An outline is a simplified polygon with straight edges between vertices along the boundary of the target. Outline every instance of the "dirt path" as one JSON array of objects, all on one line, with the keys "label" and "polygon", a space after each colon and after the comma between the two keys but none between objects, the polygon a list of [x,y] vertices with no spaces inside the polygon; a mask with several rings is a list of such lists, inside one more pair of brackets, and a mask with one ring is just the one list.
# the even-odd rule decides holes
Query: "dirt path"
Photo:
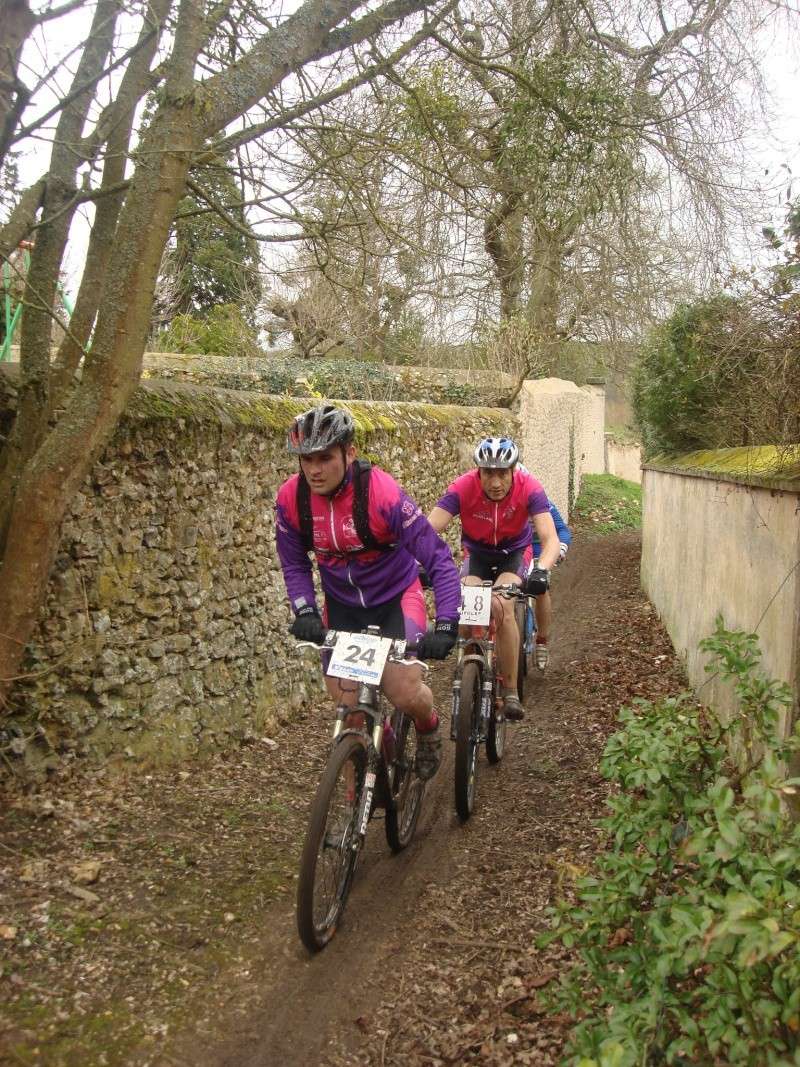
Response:
[{"label": "dirt path", "polygon": [[[511,728],[507,755],[497,769],[480,760],[476,813],[465,827],[452,814],[452,753],[428,791],[424,815],[413,845],[400,857],[390,855],[376,820],[341,931],[326,951],[311,960],[299,946],[294,928],[293,879],[307,804],[324,758],[324,737],[308,753],[309,722],[288,726],[274,744],[244,750],[243,759],[215,760],[199,778],[151,775],[143,796],[141,779],[119,786],[95,784],[102,806],[115,800],[113,821],[104,808],[89,824],[69,832],[66,812],[46,815],[47,795],[23,798],[2,825],[0,877],[11,871],[12,907],[0,914],[0,923],[18,924],[14,939],[6,942],[5,982],[12,1001],[0,1045],[11,1063],[237,1065],[371,1064],[552,1063],[563,1043],[566,1021],[542,1016],[535,993],[559,968],[558,952],[537,952],[533,940],[546,926],[546,907],[588,866],[598,841],[591,820],[600,814],[604,786],[596,771],[597,758],[619,706],[635,696],[654,696],[680,687],[680,674],[669,643],[638,587],[638,537],[621,535],[580,541],[558,577],[552,665],[527,691],[525,721]],[[87,840],[101,856],[102,877],[87,887],[97,901],[77,901],[83,938],[47,940],[57,923],[39,923],[41,942],[22,949],[23,924],[42,912],[43,898],[63,918],[64,866],[56,854],[66,832],[72,856],[85,857]],[[72,799],[74,819],[87,823],[86,796]],[[447,665],[437,670],[436,689],[442,699],[450,683]],[[39,872],[20,886],[12,879],[36,861]]]}]

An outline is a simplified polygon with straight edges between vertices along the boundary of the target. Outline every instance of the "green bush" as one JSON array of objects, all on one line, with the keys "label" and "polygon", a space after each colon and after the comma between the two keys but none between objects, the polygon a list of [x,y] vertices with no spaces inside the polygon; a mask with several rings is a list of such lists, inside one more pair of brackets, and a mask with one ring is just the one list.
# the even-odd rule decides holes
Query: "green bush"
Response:
[{"label": "green bush", "polygon": [[767,271],[733,274],[729,291],[677,308],[644,348],[634,374],[634,408],[647,456],[657,452],[683,452],[697,449],[767,444],[794,444],[800,440],[800,243],[798,238],[800,202],[789,205],[782,238],[770,227],[762,231],[777,259]]},{"label": "green bush", "polygon": [[152,342],[152,349],[156,351],[239,357],[254,357],[265,356],[259,344],[255,332],[247,321],[241,308],[235,304],[217,304],[203,317],[186,314],[177,315],[166,329],[160,332]]},{"label": "green bush", "polygon": [[617,787],[607,803],[610,814],[602,823],[609,841],[591,876],[577,881],[577,902],[561,903],[554,911],[554,931],[542,941],[557,939],[579,956],[552,995],[552,1005],[576,1017],[569,1062],[582,1067],[629,1067],[660,1064],[786,1067],[800,1062],[800,828],[786,807],[800,780],[785,777],[782,766],[800,750],[797,730],[785,741],[780,724],[792,701],[788,686],[765,679],[757,668],[760,655],[755,635],[726,631],[718,618],[716,632],[700,646],[714,655],[709,667],[734,683],[742,712],[726,724],[686,694],[654,704],[640,700],[620,714],[622,727],[607,743],[600,770]]},{"label": "green bush", "polygon": [[732,297],[721,294],[692,304],[679,306],[669,319],[655,331],[643,349],[634,371],[633,384],[634,411],[647,455],[657,452],[684,452],[702,448],[747,443],[730,439],[731,425],[721,425],[713,413],[727,397],[735,401],[736,392],[742,392],[748,355],[736,341],[736,325],[743,313],[742,305]]}]

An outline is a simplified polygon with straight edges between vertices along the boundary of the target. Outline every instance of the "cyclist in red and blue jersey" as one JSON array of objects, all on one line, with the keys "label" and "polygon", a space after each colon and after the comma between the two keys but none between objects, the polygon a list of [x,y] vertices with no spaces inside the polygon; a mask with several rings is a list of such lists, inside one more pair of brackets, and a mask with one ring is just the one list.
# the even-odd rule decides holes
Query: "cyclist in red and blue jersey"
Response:
[{"label": "cyclist in red and blue jersey", "polygon": [[[534,660],[537,668],[541,671],[545,670],[549,661],[549,637],[552,620],[552,605],[551,594],[549,590],[535,598],[534,602],[536,623],[536,635],[534,653]],[[557,563],[564,562],[572,541],[572,533],[554,503],[550,502],[549,509],[553,519],[559,541],[559,556]],[[533,546],[534,568],[541,554],[541,547],[534,534]]]},{"label": "cyclist in red and blue jersey", "polygon": [[[463,561],[462,577],[466,585],[489,580],[496,586],[525,583],[532,595],[539,596],[549,590],[549,569],[559,560],[559,542],[546,494],[540,482],[527,471],[518,469],[519,451],[512,439],[505,437],[487,437],[477,445],[474,455],[476,467],[451,483],[429,515],[432,527],[440,534],[458,514],[461,520]],[[505,714],[510,719],[522,719],[524,713],[517,691],[517,670],[520,635],[515,621],[513,607],[507,598],[493,597],[493,611],[497,632],[497,651],[500,671],[503,676]],[[532,568],[534,532],[541,547],[537,565]]]},{"label": "cyclist in red and blue jersey", "polygon": [[[371,625],[379,626],[382,635],[417,642],[420,659],[444,659],[455,645],[460,597],[459,577],[449,549],[414,502],[388,473],[356,459],[353,419],[348,411],[325,403],[296,417],[288,435],[288,449],[299,457],[300,470],[279,488],[276,504],[277,547],[294,619],[290,631],[298,639],[322,643],[325,627],[358,633]],[[417,772],[423,780],[434,776],[441,759],[441,743],[431,690],[422,681],[422,670],[387,664],[381,683],[388,700],[414,718],[417,734]],[[419,580],[417,559],[429,573],[437,607],[435,629],[428,634],[425,600]],[[326,675],[327,690],[338,703],[355,703],[356,687]],[[324,610],[321,616],[316,603],[310,552],[316,556],[324,597]]]}]

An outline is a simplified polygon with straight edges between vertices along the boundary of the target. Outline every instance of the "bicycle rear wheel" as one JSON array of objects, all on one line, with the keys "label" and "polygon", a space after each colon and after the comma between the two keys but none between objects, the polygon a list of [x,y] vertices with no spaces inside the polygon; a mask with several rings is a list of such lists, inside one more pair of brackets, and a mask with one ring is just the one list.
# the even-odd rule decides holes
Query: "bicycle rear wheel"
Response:
[{"label": "bicycle rear wheel", "polygon": [[363,739],[354,735],[345,735],[332,750],[311,807],[310,817],[300,864],[297,898],[297,927],[302,942],[309,951],[316,952],[323,948],[335,933],[349,893],[360,847],[356,822],[366,774],[367,754]]},{"label": "bicycle rear wheel", "polygon": [[421,809],[424,792],[424,784],[416,774],[414,769],[416,754],[416,730],[413,720],[408,716],[396,711],[391,718],[396,740],[395,776],[385,814],[385,831],[388,844],[394,854],[402,851],[413,838]]},{"label": "bicycle rear wheel", "polygon": [[517,690],[520,701],[524,701],[525,679],[528,672],[527,658],[525,654],[525,602],[521,600],[517,600],[515,604],[515,616],[519,637],[519,644],[517,670]]},{"label": "bicycle rear wheel", "polygon": [[461,696],[457,723],[454,782],[456,811],[461,821],[466,821],[471,815],[474,804],[481,698],[481,673],[477,663],[469,662],[464,666],[461,684]]}]

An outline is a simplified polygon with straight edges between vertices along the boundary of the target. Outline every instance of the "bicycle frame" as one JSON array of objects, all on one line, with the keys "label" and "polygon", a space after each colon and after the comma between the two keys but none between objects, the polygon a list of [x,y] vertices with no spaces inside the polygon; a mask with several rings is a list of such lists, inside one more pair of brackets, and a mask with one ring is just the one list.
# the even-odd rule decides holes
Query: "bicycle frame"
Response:
[{"label": "bicycle frame", "polygon": [[[356,681],[357,691],[356,701],[353,705],[337,704],[332,736],[332,748],[349,734],[363,738],[367,753],[367,772],[356,822],[357,836],[350,844],[355,852],[363,846],[376,792],[380,800],[383,792],[383,807],[390,806],[397,768],[393,760],[387,760],[384,751],[384,739],[387,721],[389,717],[383,697],[381,685]],[[394,639],[386,662],[410,666],[418,665],[427,671],[427,665],[421,661],[404,659],[408,644],[402,639]],[[320,653],[331,650],[340,635],[339,631],[329,630],[322,647],[301,641],[302,646],[316,648]],[[347,720],[358,715],[364,716],[367,721],[361,726],[346,725]],[[377,626],[369,626],[365,632],[378,636],[380,632]]]},{"label": "bicycle frame", "polygon": [[[334,935],[342,917],[373,809],[381,805],[385,810],[385,833],[391,852],[401,852],[413,838],[425,788],[409,755],[410,718],[397,711],[397,744],[391,745],[389,714],[382,698],[383,673],[379,664],[406,663],[407,642],[394,639],[389,646],[373,641],[356,641],[356,634],[328,631],[322,646],[306,642],[297,643],[321,653],[336,648],[336,665],[328,664],[327,669],[353,682],[354,704],[338,703],[330,750],[311,807],[300,863],[297,894],[297,925],[301,941],[312,953],[323,949]],[[377,626],[366,629],[373,638],[380,636]],[[345,644],[340,648],[338,639],[345,637]]]},{"label": "bicycle frame", "polygon": [[[358,695],[355,705],[337,705],[331,745],[335,745],[348,735],[356,735],[364,738],[367,751],[367,771],[356,820],[357,836],[351,843],[352,850],[358,850],[364,842],[373,805],[373,800],[380,775],[385,775],[385,796],[390,797],[395,768],[387,766],[383,753],[383,739],[387,717],[379,686],[358,682]],[[362,714],[372,726],[367,729],[367,722],[362,726],[345,726],[346,719]]]},{"label": "bicycle frame", "polygon": [[[495,671],[496,641],[496,623],[492,615],[488,626],[469,626],[471,633],[467,636],[459,636],[456,645],[456,660],[452,690],[453,696],[450,739],[456,741],[460,700],[461,681],[464,667],[468,662],[478,662],[481,673],[481,707],[479,735],[474,739],[479,743],[485,742],[490,713],[495,700],[497,684],[503,679]],[[532,641],[535,633],[535,618],[531,604],[531,598],[515,585],[494,587],[491,581],[483,581],[481,586],[492,590],[493,595],[505,596],[510,599],[525,599],[525,632],[520,634],[520,642]],[[529,619],[532,625],[530,634],[527,629]]]}]

